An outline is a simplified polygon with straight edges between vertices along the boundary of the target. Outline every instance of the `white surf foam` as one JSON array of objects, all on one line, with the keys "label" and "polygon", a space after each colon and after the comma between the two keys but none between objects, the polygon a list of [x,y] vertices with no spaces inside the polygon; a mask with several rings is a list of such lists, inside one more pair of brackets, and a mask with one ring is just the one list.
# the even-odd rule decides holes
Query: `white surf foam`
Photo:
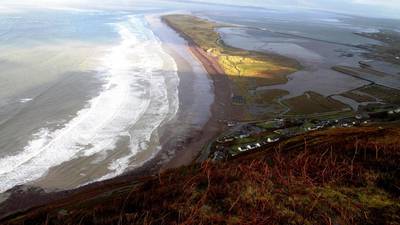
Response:
[{"label": "white surf foam", "polygon": [[[140,151],[145,149],[154,130],[164,121],[172,118],[176,114],[178,107],[178,95],[177,91],[178,79],[176,65],[172,58],[163,51],[160,42],[146,25],[142,18],[130,17],[129,20],[115,25],[121,37],[121,43],[110,50],[102,61],[103,66],[99,70],[99,74],[105,81],[105,85],[99,95],[91,100],[86,108],[79,111],[75,117],[66,124],[63,128],[51,131],[45,127],[35,134],[32,139],[21,152],[15,155],[5,157],[0,159],[0,192],[3,192],[11,187],[33,181],[45,175],[49,168],[79,157],[91,156],[97,154],[105,154],[109,151],[115,149],[115,145],[122,136],[129,136],[131,140],[130,147],[131,151],[121,158],[115,160],[110,166],[111,173],[99,179],[103,179],[123,173],[129,166],[130,159]],[[163,71],[165,64],[171,64],[173,68],[169,71]],[[134,127],[140,122],[140,126]]]},{"label": "white surf foam", "polygon": [[33,100],[33,98],[23,98],[18,101],[21,103],[26,103]]}]

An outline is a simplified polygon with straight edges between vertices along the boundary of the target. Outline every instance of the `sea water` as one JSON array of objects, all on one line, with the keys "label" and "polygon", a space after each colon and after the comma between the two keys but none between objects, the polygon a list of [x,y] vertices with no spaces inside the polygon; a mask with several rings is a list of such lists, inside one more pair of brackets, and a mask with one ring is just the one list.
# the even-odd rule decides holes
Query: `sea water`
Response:
[{"label": "sea water", "polygon": [[[177,88],[179,81],[175,62],[162,48],[160,41],[149,28],[143,15],[125,12],[116,14],[99,12],[82,14],[78,12],[48,12],[44,13],[2,15],[0,46],[16,56],[10,59],[0,54],[0,66],[5,69],[0,84],[7,82],[17,85],[5,87],[0,97],[0,193],[17,185],[29,183],[46,176],[54,168],[74,160],[91,159],[90,165],[102,165],[106,168],[105,172],[92,174],[79,173],[84,182],[106,179],[121,174],[131,166],[131,160],[138,153],[155,144],[153,139],[158,127],[175,116],[179,105]],[[128,140],[124,149],[129,149],[116,154],[120,140]],[[10,82],[5,74],[17,74],[9,77]],[[17,69],[16,64],[25,69]],[[43,74],[50,70],[52,74]]]}]

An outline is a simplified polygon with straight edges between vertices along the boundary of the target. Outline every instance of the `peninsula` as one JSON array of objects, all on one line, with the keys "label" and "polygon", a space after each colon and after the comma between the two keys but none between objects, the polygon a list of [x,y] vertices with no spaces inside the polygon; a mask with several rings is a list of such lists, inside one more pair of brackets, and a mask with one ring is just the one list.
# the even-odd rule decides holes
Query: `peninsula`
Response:
[{"label": "peninsula", "polygon": [[[231,99],[227,102],[222,103],[226,106],[231,106],[235,116],[225,119],[238,119],[245,120],[254,118],[249,108],[261,97],[254,95],[252,91],[261,86],[273,85],[286,83],[288,75],[301,69],[301,65],[296,60],[276,54],[263,52],[253,51],[237,48],[225,44],[217,30],[228,25],[221,24],[191,15],[167,15],[162,18],[164,22],[185,38],[192,52],[202,63],[214,81],[216,98],[216,101],[220,100],[219,89],[223,89],[224,93],[230,92]],[[269,94],[271,99],[283,94],[278,90]],[[221,75],[226,76],[224,82],[216,82]],[[227,111],[230,111],[228,107]]]}]

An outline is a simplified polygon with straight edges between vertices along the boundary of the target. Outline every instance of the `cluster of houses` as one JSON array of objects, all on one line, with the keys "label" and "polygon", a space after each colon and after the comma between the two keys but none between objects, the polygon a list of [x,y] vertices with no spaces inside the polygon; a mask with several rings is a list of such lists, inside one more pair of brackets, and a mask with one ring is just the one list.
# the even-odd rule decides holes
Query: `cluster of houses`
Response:
[{"label": "cluster of houses", "polygon": [[400,114],[400,107],[398,108],[397,108],[393,110],[388,111],[388,114],[391,115],[396,114]]},{"label": "cluster of houses", "polygon": [[[269,126],[260,126],[260,123],[240,124],[236,124],[231,130],[230,134],[219,138],[216,141],[215,150],[213,154],[213,160],[220,160],[248,151],[262,148],[272,143],[277,142],[282,139],[297,135],[306,132],[314,131],[326,128],[345,127],[351,127],[356,126],[374,121],[382,121],[381,117],[377,118],[373,116],[369,116],[368,114],[359,114],[354,117],[331,120],[311,120],[311,121],[304,119],[285,119],[279,118],[261,123]],[[396,118],[400,119],[400,107],[390,107],[380,112],[380,113],[384,112],[386,116],[385,119],[392,118]],[[247,142],[246,141],[248,137],[249,142],[242,145],[238,147],[235,143]],[[257,141],[250,142],[253,139],[257,139]],[[397,115],[396,117],[392,115]]]},{"label": "cluster of houses", "polygon": [[369,118],[372,120],[377,121],[375,120],[384,121],[388,121],[399,120],[400,118],[400,107],[391,105],[389,104],[370,104],[370,105],[363,107],[363,110],[368,112]]},{"label": "cluster of houses", "polygon": [[[332,120],[322,121],[318,123],[313,126],[309,126],[304,128],[305,131],[313,131],[329,127],[333,128],[340,127],[351,127],[356,126],[361,124],[361,120],[364,118],[356,116],[355,118],[348,118],[337,120]],[[364,124],[368,123],[368,120],[364,120],[363,122]]]},{"label": "cluster of houses", "polygon": [[240,147],[238,147],[238,151],[243,152],[250,150],[254,150],[255,149],[260,148],[270,143],[272,143],[276,142],[280,140],[280,138],[273,138],[269,137],[264,141],[258,142],[250,144],[245,145]]},{"label": "cluster of houses", "polygon": [[261,128],[260,127],[249,124],[245,124],[237,127],[228,135],[221,137],[216,140],[216,142],[220,144],[224,144],[232,142],[239,139],[242,139],[250,137],[252,135],[258,134],[266,130]]}]

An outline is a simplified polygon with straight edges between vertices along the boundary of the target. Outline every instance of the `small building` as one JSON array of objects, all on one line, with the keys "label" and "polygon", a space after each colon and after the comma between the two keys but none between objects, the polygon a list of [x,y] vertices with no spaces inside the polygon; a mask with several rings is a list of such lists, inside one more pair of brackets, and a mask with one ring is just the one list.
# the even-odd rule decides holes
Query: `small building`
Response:
[{"label": "small building", "polygon": [[267,140],[268,143],[271,143],[279,141],[279,138],[270,138],[270,136]]},{"label": "small building", "polygon": [[247,147],[238,147],[238,149],[241,153],[242,152],[249,150]]},{"label": "small building", "polygon": [[222,137],[224,138],[217,139],[217,143],[226,143],[234,141],[234,138],[232,137]]},{"label": "small building", "polygon": [[251,150],[261,147],[261,144],[257,143],[253,144],[250,144],[246,146],[249,150]]},{"label": "small building", "polygon": [[227,125],[229,127],[234,127],[236,124],[236,122],[228,122]]},{"label": "small building", "polygon": [[246,138],[250,136],[249,134],[242,134],[240,135],[239,136],[240,139]]}]

